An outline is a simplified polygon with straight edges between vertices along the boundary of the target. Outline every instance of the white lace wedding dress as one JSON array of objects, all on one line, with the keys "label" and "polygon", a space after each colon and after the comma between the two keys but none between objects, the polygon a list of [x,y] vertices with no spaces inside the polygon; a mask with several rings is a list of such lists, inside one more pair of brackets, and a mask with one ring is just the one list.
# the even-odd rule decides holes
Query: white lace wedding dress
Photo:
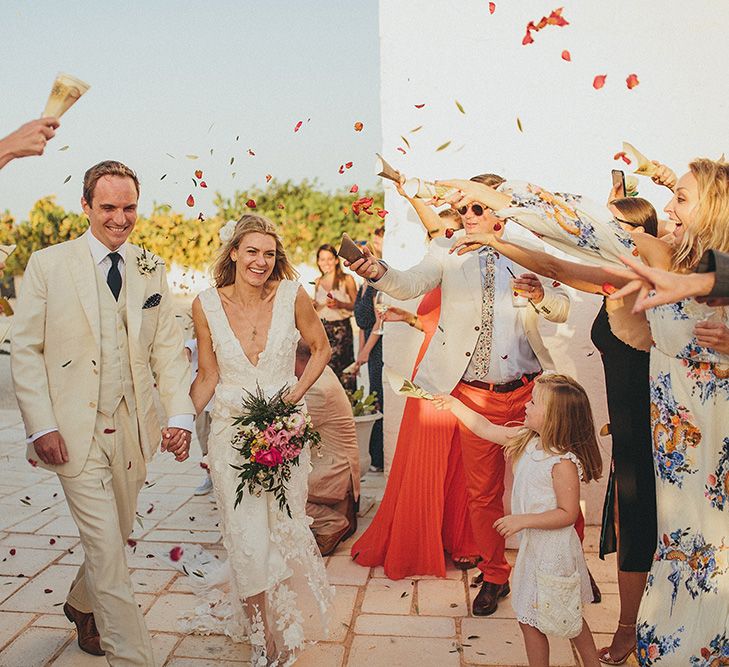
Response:
[{"label": "white lace wedding dress", "polygon": [[[307,480],[310,468],[310,453],[307,448],[300,454],[300,465],[293,468],[287,495],[292,517],[281,510],[275,496],[264,492],[258,497],[244,491],[241,503],[233,508],[239,472],[230,466],[240,462],[240,454],[232,446],[233,418],[240,415],[243,390],[254,392],[257,385],[270,397],[285,385],[294,386],[295,349],[300,336],[295,324],[294,306],[299,283],[285,280],[280,283],[274,298],[273,313],[266,346],[255,366],[247,358],[227,319],[217,290],[212,288],[198,295],[209,325],[219,370],[208,449],[208,460],[220,517],[220,527],[228,559],[227,567],[221,567],[201,550],[185,569],[196,575],[190,579],[209,584],[227,583],[226,593],[209,585],[203,603],[186,619],[185,626],[188,631],[200,633],[223,633],[238,641],[251,641],[251,665],[284,667],[293,663],[308,640],[325,636],[334,589],[328,585],[324,565],[309,526],[312,521],[306,516]],[[266,634],[271,631],[276,643],[276,655],[268,655]],[[265,606],[259,603],[265,596]]]}]

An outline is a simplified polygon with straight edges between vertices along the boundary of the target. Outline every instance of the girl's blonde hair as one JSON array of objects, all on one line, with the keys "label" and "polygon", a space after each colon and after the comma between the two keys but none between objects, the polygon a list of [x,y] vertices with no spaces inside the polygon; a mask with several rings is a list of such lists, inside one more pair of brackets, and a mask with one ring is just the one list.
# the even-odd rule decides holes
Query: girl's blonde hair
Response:
[{"label": "girl's blonde hair", "polygon": [[[602,461],[596,437],[591,407],[586,392],[580,384],[568,376],[557,374],[541,375],[535,382],[534,391],[539,391],[544,400],[545,408],[543,426],[540,435],[543,450],[553,454],[574,453],[583,467],[585,482],[599,479],[602,473]],[[525,426],[506,446],[507,454],[515,460],[521,456],[530,440],[538,434]]]},{"label": "girl's blonde hair", "polygon": [[273,223],[267,218],[259,214],[247,213],[242,216],[236,224],[231,238],[222,244],[212,268],[213,280],[216,288],[220,288],[234,283],[236,274],[236,264],[231,257],[232,250],[237,249],[243,239],[247,234],[255,232],[270,236],[275,239],[276,253],[274,267],[268,281],[279,281],[283,279],[296,280],[299,273],[294,269],[287,256],[281,239]]},{"label": "girl's blonde hair", "polygon": [[697,181],[699,194],[698,202],[693,212],[693,219],[690,224],[686,224],[684,234],[680,243],[673,253],[673,269],[693,269],[697,264],[706,250],[711,249],[729,253],[729,164],[723,158],[717,161],[704,158],[699,158],[690,163],[689,168]]}]

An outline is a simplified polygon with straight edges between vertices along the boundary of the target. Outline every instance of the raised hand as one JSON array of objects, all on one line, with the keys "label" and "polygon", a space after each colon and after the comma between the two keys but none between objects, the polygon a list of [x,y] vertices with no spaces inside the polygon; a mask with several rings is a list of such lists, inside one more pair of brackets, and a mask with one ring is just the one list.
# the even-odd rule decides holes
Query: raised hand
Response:
[{"label": "raised hand", "polygon": [[47,141],[55,136],[55,131],[59,126],[58,119],[47,117],[28,122],[0,141],[0,168],[12,159],[43,154]]},{"label": "raised hand", "polygon": [[48,465],[60,465],[68,462],[69,459],[64,439],[58,431],[53,431],[36,439],[33,443],[36,452],[41,461]]},{"label": "raised hand", "polygon": [[162,451],[167,451],[173,454],[178,462],[186,460],[189,456],[189,450],[191,439],[191,433],[184,429],[173,427],[169,427],[162,430],[162,442],[161,447]]},{"label": "raised hand", "polygon": [[514,290],[518,292],[520,296],[523,296],[538,305],[544,298],[544,289],[542,283],[535,273],[523,273],[516,277],[513,284]]},{"label": "raised hand", "polygon": [[657,161],[653,160],[652,163],[657,167],[656,171],[651,178],[655,184],[664,186],[673,191],[677,182],[677,176],[669,167]]},{"label": "raised hand", "polygon": [[361,277],[368,280],[377,279],[381,278],[384,274],[386,269],[372,254],[369,249],[365,246],[363,250],[364,257],[352,263],[344,260],[345,265],[348,266]]}]

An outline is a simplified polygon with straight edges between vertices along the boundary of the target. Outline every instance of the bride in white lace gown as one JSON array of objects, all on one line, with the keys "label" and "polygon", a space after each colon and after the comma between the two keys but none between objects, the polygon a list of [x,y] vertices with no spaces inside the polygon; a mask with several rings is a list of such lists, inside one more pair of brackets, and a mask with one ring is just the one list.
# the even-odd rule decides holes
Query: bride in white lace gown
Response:
[{"label": "bride in white lace gown", "polygon": [[[263,492],[259,497],[244,491],[240,505],[233,507],[239,472],[230,466],[240,463],[240,453],[232,447],[233,418],[240,415],[243,391],[255,392],[257,385],[270,397],[284,386],[291,387],[286,400],[301,404],[305,393],[323,370],[331,354],[326,334],[306,292],[299,284],[272,223],[262,216],[249,214],[221,229],[222,248],[213,270],[215,287],[202,292],[193,304],[193,318],[198,342],[199,370],[190,392],[198,413],[214,395],[208,460],[221,520],[220,525],[230,570],[227,611],[222,616],[216,605],[201,604],[187,627],[200,633],[223,632],[238,641],[249,640],[252,648],[251,664],[260,667],[284,667],[293,663],[307,641],[324,634],[333,594],[305,512],[311,452],[302,450],[299,466],[293,468],[287,494],[291,517],[281,510],[274,495]],[[295,352],[300,335],[312,349],[312,357],[299,381],[294,374]]]}]

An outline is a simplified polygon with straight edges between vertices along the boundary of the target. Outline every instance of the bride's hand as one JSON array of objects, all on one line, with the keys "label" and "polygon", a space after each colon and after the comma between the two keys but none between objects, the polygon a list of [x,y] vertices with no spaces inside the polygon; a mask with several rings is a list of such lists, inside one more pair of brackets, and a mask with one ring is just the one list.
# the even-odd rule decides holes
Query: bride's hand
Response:
[{"label": "bride's hand", "polygon": [[457,240],[449,250],[450,255],[455,252],[460,255],[477,250],[484,246],[489,245],[495,240],[495,235],[488,233],[478,233],[476,234],[468,234]]}]

